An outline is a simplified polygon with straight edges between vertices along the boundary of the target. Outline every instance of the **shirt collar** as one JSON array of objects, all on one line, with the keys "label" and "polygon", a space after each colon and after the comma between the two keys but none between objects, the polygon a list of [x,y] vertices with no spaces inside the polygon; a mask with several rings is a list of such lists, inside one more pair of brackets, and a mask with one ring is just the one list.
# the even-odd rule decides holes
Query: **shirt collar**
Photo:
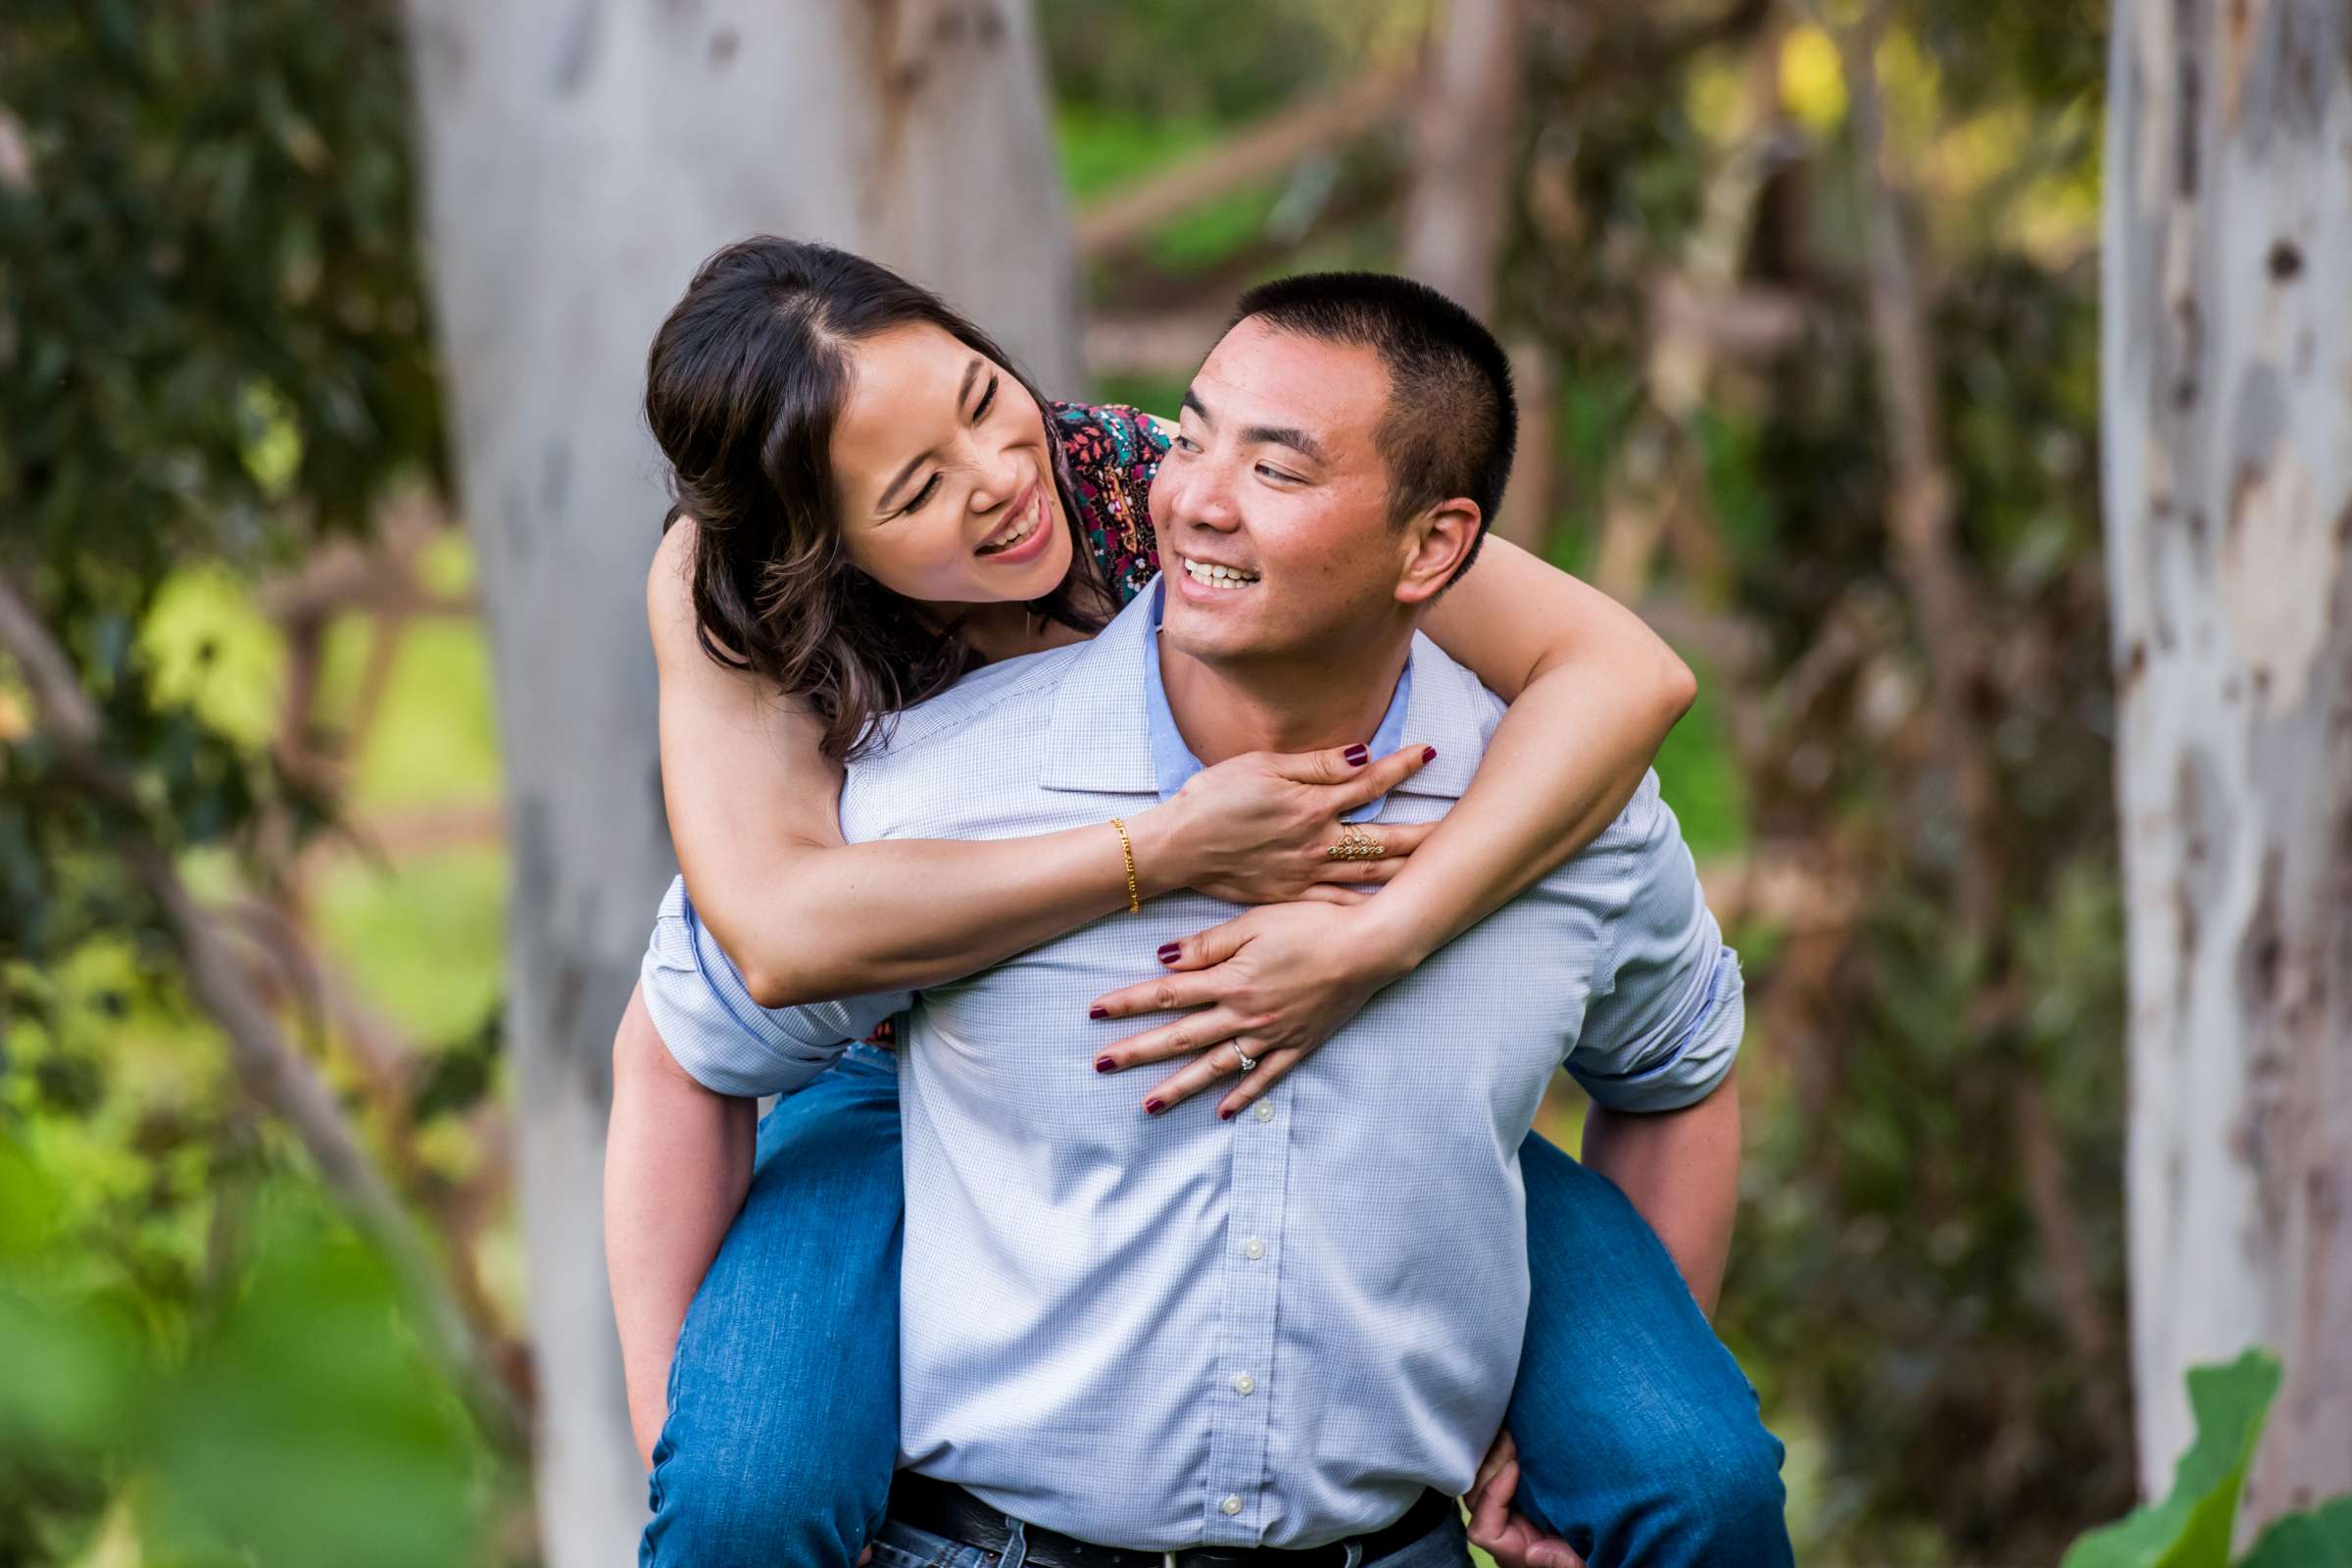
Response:
[{"label": "shirt collar", "polygon": [[[1145,690],[1152,764],[1157,792],[1162,800],[1171,797],[1204,767],[1184,741],[1174,719],[1164,689],[1159,635],[1164,594],[1164,578],[1154,582],[1147,592],[1151,600],[1151,635],[1145,639]],[[1373,758],[1386,757],[1403,744],[1405,716],[1412,682],[1411,662],[1409,656],[1390,704],[1368,746]],[[1376,818],[1386,802],[1385,795],[1343,816],[1344,821],[1361,821]]]},{"label": "shirt collar", "polygon": [[[1055,790],[1145,795],[1167,799],[1202,767],[1177,731],[1162,684],[1157,639],[1163,584],[1156,578],[1093,640],[1079,648],[1056,692],[1039,775],[1043,787]],[[1410,739],[1438,747],[1439,757],[1399,787],[1396,793],[1455,799],[1466,789],[1492,724],[1481,724],[1479,707],[1494,703],[1468,674],[1418,633],[1388,709],[1369,743],[1373,757],[1387,756]],[[1350,821],[1374,816],[1385,803],[1386,797],[1349,815]]]}]

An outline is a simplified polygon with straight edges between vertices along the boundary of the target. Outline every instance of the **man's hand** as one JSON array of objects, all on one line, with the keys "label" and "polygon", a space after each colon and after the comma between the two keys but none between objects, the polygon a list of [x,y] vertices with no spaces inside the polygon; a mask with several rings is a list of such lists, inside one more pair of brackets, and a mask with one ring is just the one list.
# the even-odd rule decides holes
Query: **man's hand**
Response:
[{"label": "man's hand", "polygon": [[1519,1471],[1514,1441],[1506,1428],[1498,1433],[1482,1465],[1466,1499],[1470,1507],[1469,1540],[1492,1556],[1499,1568],[1585,1568],[1584,1559],[1562,1540],[1545,1535],[1510,1506],[1518,1489]]}]

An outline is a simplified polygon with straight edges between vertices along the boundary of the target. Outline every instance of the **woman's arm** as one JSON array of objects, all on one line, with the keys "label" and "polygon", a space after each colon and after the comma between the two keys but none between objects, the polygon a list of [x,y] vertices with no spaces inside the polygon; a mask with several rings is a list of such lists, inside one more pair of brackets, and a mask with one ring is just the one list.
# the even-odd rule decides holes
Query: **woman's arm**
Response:
[{"label": "woman's arm", "polygon": [[1395,954],[1412,964],[1543,878],[1592,840],[1627,807],[1666,736],[1695,699],[1695,679],[1682,660],[1635,614],[1614,600],[1504,540],[1489,538],[1471,568],[1431,607],[1424,623],[1429,636],[1509,705],[1465,794],[1382,896],[1364,908],[1395,937]]},{"label": "woman's arm", "polygon": [[[682,518],[666,534],[648,578],[648,611],[660,680],[662,776],[670,833],[698,914],[740,969],[755,1001],[771,1007],[939,984],[977,970],[1127,905],[1129,892],[1123,845],[1108,822],[1020,839],[989,841],[899,840],[844,846],[836,810],[843,772],[818,752],[819,723],[751,674],[719,666],[699,646],[689,585],[693,521]],[[1303,897],[1332,867],[1320,858],[1337,814],[1385,791],[1420,766],[1414,748],[1394,758],[1354,765],[1336,753],[1242,759],[1200,775],[1175,799],[1125,818],[1141,898],[1190,886],[1250,905]],[[1380,831],[1397,859],[1365,881],[1399,873],[1426,829],[1393,826]]]},{"label": "woman's arm", "polygon": [[1635,615],[1611,599],[1502,540],[1489,539],[1481,559],[1431,609],[1424,624],[1433,639],[1510,704],[1466,792],[1379,896],[1340,908],[1259,907],[1185,941],[1170,967],[1183,972],[1098,999],[1113,1019],[1181,1008],[1206,1008],[1105,1049],[1118,1069],[1200,1054],[1143,1097],[1169,1106],[1237,1071],[1232,1051],[1206,1048],[1237,1039],[1260,1064],[1229,1089],[1218,1109],[1228,1116],[1256,1098],[1354,1013],[1370,996],[1590,844],[1630,802],[1662,740],[1695,696],[1695,681],[1685,663]]}]

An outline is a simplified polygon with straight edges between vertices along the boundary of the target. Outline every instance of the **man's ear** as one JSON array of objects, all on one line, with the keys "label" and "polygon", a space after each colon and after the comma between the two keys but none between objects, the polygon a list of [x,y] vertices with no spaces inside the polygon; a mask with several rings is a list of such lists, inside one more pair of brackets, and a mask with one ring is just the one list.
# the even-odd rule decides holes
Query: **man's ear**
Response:
[{"label": "man's ear", "polygon": [[1483,518],[1477,504],[1462,497],[1438,503],[1407,521],[1402,530],[1402,561],[1396,596],[1400,603],[1416,606],[1428,604],[1451,579],[1479,539]]}]

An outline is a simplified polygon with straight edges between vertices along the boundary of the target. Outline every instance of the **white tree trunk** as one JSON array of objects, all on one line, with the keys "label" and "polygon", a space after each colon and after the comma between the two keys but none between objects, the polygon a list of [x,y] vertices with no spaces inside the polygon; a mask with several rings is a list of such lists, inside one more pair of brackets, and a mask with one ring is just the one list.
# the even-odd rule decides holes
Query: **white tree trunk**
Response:
[{"label": "white tree trunk", "polygon": [[2128,1167],[2133,1351],[2142,1488],[2161,1494],[2189,1434],[2182,1371],[2261,1343],[2282,1355],[2286,1380],[2247,1494],[2251,1521],[2352,1488],[2352,14],[2340,0],[2171,0],[2116,7],[2107,148],[2102,362],[2106,518],[2120,706],[2119,776],[2129,926],[2132,1096]]},{"label": "white tree trunk", "polygon": [[656,766],[655,686],[643,616],[643,581],[666,500],[640,410],[644,358],[654,330],[707,253],[757,230],[826,239],[888,261],[940,290],[1004,340],[1048,388],[1077,386],[1075,261],[1048,139],[1041,75],[1025,0],[409,0],[432,266],[462,500],[478,541],[498,693],[514,856],[508,977],[531,1333],[538,1384],[537,1498],[546,1560],[555,1568],[630,1563],[646,1492],[632,1449],[602,1257],[599,1195],[611,1041],[670,859]]}]

